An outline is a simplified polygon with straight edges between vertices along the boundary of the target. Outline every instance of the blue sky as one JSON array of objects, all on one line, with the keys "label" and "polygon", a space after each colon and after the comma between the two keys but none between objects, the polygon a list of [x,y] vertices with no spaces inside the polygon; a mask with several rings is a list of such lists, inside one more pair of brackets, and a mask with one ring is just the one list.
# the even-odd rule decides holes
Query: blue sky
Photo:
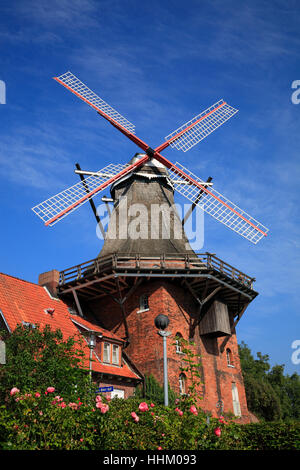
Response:
[{"label": "blue sky", "polygon": [[0,5],[0,79],[6,83],[6,104],[0,104],[1,251],[0,268],[2,272],[36,282],[40,273],[54,268],[60,270],[96,257],[102,245],[96,235],[94,218],[88,203],[52,228],[46,228],[30,209],[34,205],[78,181],[74,171],[74,162],[79,162],[84,169],[97,170],[111,163],[126,163],[137,150],[136,146],[98,117],[96,113],[57,84],[52,78],[70,70],[135,125],[137,135],[154,148],[172,131],[223,97],[240,111],[235,117],[186,154],[170,148],[163,153],[170,160],[179,162],[204,179],[211,175],[216,188],[270,229],[270,235],[255,246],[207,216],[205,220],[205,240],[203,251],[209,251],[257,279],[255,287],[260,294],[249,307],[238,326],[238,339],[247,343],[253,351],[270,355],[271,364],[285,364],[287,373],[300,372],[299,366],[291,363],[292,341],[300,339],[299,284],[299,212],[300,106],[292,103],[292,82],[300,78],[300,6],[298,1],[191,0],[187,2],[154,0],[146,4],[137,1],[53,0],[13,0]]}]

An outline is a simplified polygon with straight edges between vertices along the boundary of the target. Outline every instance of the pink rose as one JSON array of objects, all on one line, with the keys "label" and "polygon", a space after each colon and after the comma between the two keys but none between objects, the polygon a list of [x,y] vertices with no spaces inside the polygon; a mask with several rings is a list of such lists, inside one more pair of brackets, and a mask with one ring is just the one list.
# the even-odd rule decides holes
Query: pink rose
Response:
[{"label": "pink rose", "polygon": [[107,412],[109,410],[109,406],[107,404],[103,404],[101,408],[101,413],[103,413],[103,414]]},{"label": "pink rose", "polygon": [[195,406],[193,404],[190,408],[190,412],[197,416],[198,414],[198,412]]},{"label": "pink rose", "polygon": [[102,401],[102,397],[99,395],[97,395],[96,398],[96,402],[101,402]]},{"label": "pink rose", "polygon": [[158,445],[157,450],[162,450],[162,448],[163,447],[159,446]]},{"label": "pink rose", "polygon": [[138,422],[139,420],[139,418],[135,412],[132,412],[131,415],[135,422]]},{"label": "pink rose", "polygon": [[178,411],[179,416],[182,416],[183,415],[183,411],[179,410],[179,413]]},{"label": "pink rose", "polygon": [[220,437],[221,435],[221,429],[218,427],[214,429],[214,432],[217,437]]},{"label": "pink rose", "polygon": [[152,402],[150,405],[152,408],[155,407],[155,406]]},{"label": "pink rose", "polygon": [[36,392],[35,395],[36,398],[39,398],[41,396],[39,392]]},{"label": "pink rose", "polygon": [[15,394],[20,392],[20,391],[17,387],[13,387],[10,392],[11,397],[12,396],[15,395]]},{"label": "pink rose", "polygon": [[147,403],[143,402],[141,404],[140,402],[139,409],[140,411],[144,412],[149,410]]},{"label": "pink rose", "polygon": [[47,389],[47,393],[53,393],[55,390],[55,388],[53,387],[48,387]]}]

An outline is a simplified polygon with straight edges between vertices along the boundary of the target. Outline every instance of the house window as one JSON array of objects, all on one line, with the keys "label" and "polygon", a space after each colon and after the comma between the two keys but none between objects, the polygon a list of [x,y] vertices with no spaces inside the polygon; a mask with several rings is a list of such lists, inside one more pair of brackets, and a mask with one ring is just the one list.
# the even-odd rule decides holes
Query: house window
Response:
[{"label": "house window", "polygon": [[145,311],[149,310],[149,305],[148,301],[149,297],[147,294],[143,294],[140,298],[139,312]]},{"label": "house window", "polygon": [[232,393],[233,407],[233,411],[235,416],[241,416],[241,412],[239,400],[238,391],[237,387],[235,383],[232,383]]},{"label": "house window", "polygon": [[110,343],[104,342],[103,349],[103,362],[110,363]]},{"label": "house window", "polygon": [[113,346],[112,344],[112,363],[116,365],[119,365],[119,346],[114,344]]},{"label": "house window", "polygon": [[232,354],[231,350],[228,347],[226,350],[226,355],[227,363],[228,367],[234,367],[233,363]]},{"label": "house window", "polygon": [[180,394],[182,395],[186,393],[186,378],[185,374],[181,373],[179,377],[179,386]]},{"label": "house window", "polygon": [[182,343],[181,338],[182,340],[182,335],[180,333],[176,333],[175,338],[175,349],[177,354],[182,354]]}]

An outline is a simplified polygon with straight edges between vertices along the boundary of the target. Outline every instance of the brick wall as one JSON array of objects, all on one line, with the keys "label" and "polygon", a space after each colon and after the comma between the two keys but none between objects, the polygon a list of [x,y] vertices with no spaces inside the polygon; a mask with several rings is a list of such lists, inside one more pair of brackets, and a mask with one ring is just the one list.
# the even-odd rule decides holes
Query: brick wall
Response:
[{"label": "brick wall", "polygon": [[[168,315],[170,322],[168,329],[172,334],[167,340],[168,362],[168,375],[170,384],[173,390],[179,394],[179,384],[180,366],[184,365],[181,354],[176,353],[176,348],[174,344],[176,334],[180,333],[184,339],[188,339],[193,332],[192,323],[197,314],[197,306],[195,301],[188,290],[169,282],[163,282],[159,280],[151,280],[143,283],[128,300],[125,305],[126,311],[126,317],[130,338],[130,343],[126,351],[131,359],[144,374],[153,374],[162,385],[163,381],[163,342],[154,324],[155,317],[159,314]],[[249,417],[240,365],[236,335],[232,335],[227,343],[223,353],[219,349],[225,337],[213,338],[199,335],[198,326],[194,330],[193,339],[195,343],[194,352],[201,355],[201,371],[203,382],[198,394],[202,396],[200,405],[205,411],[209,411],[216,417],[218,400],[222,400],[224,404],[224,412],[233,412],[232,391],[232,383],[235,383],[238,391],[243,423],[247,422]],[[125,338],[125,331],[120,306],[108,297],[90,305],[93,311],[101,320],[104,327]],[[149,311],[140,311],[139,298],[146,293],[149,297]],[[233,367],[227,365],[226,348],[230,348]]]}]

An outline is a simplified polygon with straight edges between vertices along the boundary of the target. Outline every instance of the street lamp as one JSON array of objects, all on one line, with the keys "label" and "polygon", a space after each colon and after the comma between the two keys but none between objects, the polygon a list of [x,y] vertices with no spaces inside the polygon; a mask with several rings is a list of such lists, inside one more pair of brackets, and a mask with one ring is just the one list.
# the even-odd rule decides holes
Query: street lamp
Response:
[{"label": "street lamp", "polygon": [[159,329],[158,334],[163,337],[163,353],[164,375],[164,405],[167,406],[169,405],[168,396],[168,380],[167,359],[167,347],[166,340],[168,336],[170,336],[171,333],[167,331],[164,331],[167,327],[169,324],[169,319],[166,315],[160,314],[154,319],[155,326]]},{"label": "street lamp", "polygon": [[96,344],[96,336],[94,332],[92,331],[91,330],[89,337],[89,347],[90,351],[89,362],[89,369],[90,381],[92,381],[92,359],[93,349],[95,348]]}]

